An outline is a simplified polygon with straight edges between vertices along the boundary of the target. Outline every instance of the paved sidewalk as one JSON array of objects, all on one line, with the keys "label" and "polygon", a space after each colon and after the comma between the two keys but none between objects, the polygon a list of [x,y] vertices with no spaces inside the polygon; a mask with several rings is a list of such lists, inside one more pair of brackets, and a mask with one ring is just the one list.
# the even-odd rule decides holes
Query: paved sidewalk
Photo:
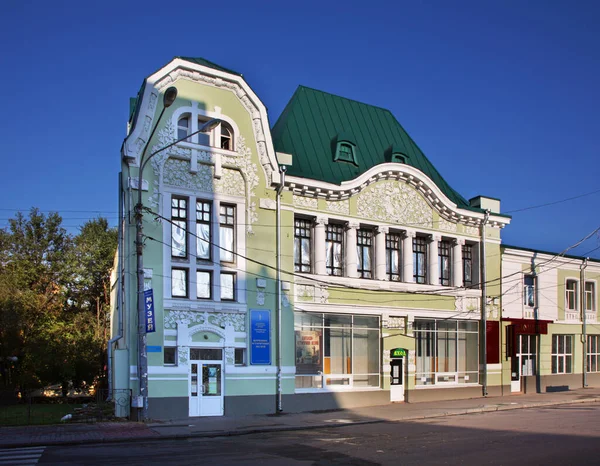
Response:
[{"label": "paved sidewalk", "polygon": [[0,447],[4,448],[13,447],[58,445],[151,440],[242,435],[261,432],[308,429],[372,423],[407,421],[472,413],[489,412],[566,404],[600,402],[600,388],[590,388],[562,392],[538,394],[517,395],[459,400],[401,404],[390,404],[372,407],[321,412],[244,416],[246,417],[224,417],[191,418],[171,421],[147,423],[127,422],[107,422],[92,424],[63,424],[51,426],[13,427],[0,427]]}]

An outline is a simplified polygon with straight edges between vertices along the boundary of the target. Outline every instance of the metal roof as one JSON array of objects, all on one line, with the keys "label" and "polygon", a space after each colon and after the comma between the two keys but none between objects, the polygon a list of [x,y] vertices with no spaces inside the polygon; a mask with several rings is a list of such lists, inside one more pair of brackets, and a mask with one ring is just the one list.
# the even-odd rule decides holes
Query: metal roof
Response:
[{"label": "metal roof", "polygon": [[227,68],[223,67],[212,62],[208,60],[201,58],[177,56],[177,58],[197,64],[221,71],[237,75],[242,77],[242,74]]},{"label": "metal roof", "polygon": [[[406,156],[406,164],[413,166],[428,176],[442,191],[448,198],[462,208],[481,212],[482,210],[470,206],[468,201],[450,187],[389,110],[359,102],[303,86],[299,86],[272,129],[273,142],[276,151],[293,154],[293,165],[288,167],[288,174],[295,176],[338,184],[354,179],[374,166],[390,161],[390,152],[400,152]],[[336,139],[341,135],[350,136],[355,144],[358,166],[346,162],[334,161]]]}]

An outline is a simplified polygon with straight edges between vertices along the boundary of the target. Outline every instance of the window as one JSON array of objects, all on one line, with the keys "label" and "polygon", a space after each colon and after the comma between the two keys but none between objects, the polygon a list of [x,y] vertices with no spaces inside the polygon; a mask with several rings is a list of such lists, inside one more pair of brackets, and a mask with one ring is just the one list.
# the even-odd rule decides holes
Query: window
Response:
[{"label": "window", "polygon": [[414,320],[414,331],[416,343],[416,385],[436,385],[470,383],[478,383],[479,365],[479,343],[478,321],[438,320]]},{"label": "window", "polygon": [[466,244],[462,246],[463,277],[463,283],[464,287],[472,287],[473,283],[472,267],[473,263],[472,256],[472,246]]},{"label": "window", "polygon": [[425,237],[415,236],[413,239],[413,277],[415,283],[426,284],[426,274],[427,252],[427,245]]},{"label": "window", "polygon": [[407,156],[406,155],[402,153],[396,152],[397,153],[392,153],[391,160],[392,162],[399,163],[403,163],[405,164],[407,160]]},{"label": "window", "polygon": [[172,297],[181,297],[186,298],[188,295],[188,289],[187,285],[188,281],[188,270],[180,268],[173,268],[171,272],[171,293]]},{"label": "window", "polygon": [[563,374],[572,372],[572,335],[552,335],[552,374]]},{"label": "window", "polygon": [[326,270],[328,275],[342,276],[343,272],[343,235],[344,233],[342,225],[331,224],[326,225]]},{"label": "window", "polygon": [[296,366],[296,388],[329,388],[346,389],[356,387],[380,387],[380,361],[381,357],[380,340],[380,326],[379,317],[344,314],[324,314],[296,312],[294,317],[296,344],[295,360]]},{"label": "window", "polygon": [[235,206],[222,204],[220,207],[220,251],[221,261],[226,262],[234,262],[235,244],[235,236],[234,232],[235,220]]},{"label": "window", "polygon": [[400,253],[401,235],[394,233],[386,234],[386,272],[387,276],[390,281],[401,281],[400,266],[401,262]]},{"label": "window", "polygon": [[221,290],[220,294],[221,300],[228,301],[235,301],[235,273],[223,272],[220,275],[220,288]]},{"label": "window", "polygon": [[165,346],[164,349],[164,359],[163,361],[164,365],[176,365],[176,363],[177,347],[171,347]]},{"label": "window", "polygon": [[568,279],[566,282],[566,310],[578,310],[577,295],[578,283],[576,280]]},{"label": "window", "polygon": [[187,199],[174,197],[172,198],[171,217],[171,253],[172,257],[176,257],[183,258],[187,257],[187,237],[186,233],[187,213]]},{"label": "window", "polygon": [[[189,116],[185,115],[187,116],[182,116],[178,121],[177,131],[178,131],[177,135],[177,139],[182,139],[186,137],[186,136],[190,134],[190,120]],[[191,142],[188,137],[185,141],[186,142]]]},{"label": "window", "polygon": [[196,202],[196,255],[198,259],[211,260],[211,242],[212,238],[211,229],[211,210],[212,204],[206,201],[198,200]]},{"label": "window", "polygon": [[440,284],[443,286],[450,286],[451,278],[451,265],[450,261],[451,255],[451,242],[443,240],[439,242],[438,246],[439,278]]},{"label": "window", "polygon": [[[200,145],[207,146],[211,146],[211,133],[209,132],[203,133],[205,132],[201,132],[196,135],[197,139],[197,143]],[[198,119],[198,129],[199,129],[206,123],[211,120],[211,118],[202,116],[201,115]]]},{"label": "window", "polygon": [[352,143],[346,141],[342,141],[337,143],[336,152],[334,157],[334,161],[339,161],[348,162],[358,166],[356,158],[355,147]]},{"label": "window", "polygon": [[221,149],[230,150],[234,150],[233,143],[233,131],[231,127],[228,123],[222,121],[220,124],[221,130],[221,134],[220,145]]},{"label": "window", "polygon": [[235,348],[234,353],[234,364],[237,366],[242,366],[246,365],[246,349],[244,348]]},{"label": "window", "polygon": [[600,372],[600,336],[596,335],[588,335],[587,344],[587,370],[590,372]]},{"label": "window", "polygon": [[211,293],[212,285],[212,276],[211,272],[197,270],[196,273],[197,298],[202,299],[210,299],[212,295]]},{"label": "window", "polygon": [[360,229],[357,232],[357,269],[359,277],[364,278],[372,278],[372,254],[373,234],[372,230]]},{"label": "window", "polygon": [[295,219],[294,238],[294,268],[295,272],[304,272],[311,273],[311,223],[309,220],[301,219]]},{"label": "window", "polygon": [[589,312],[595,312],[595,282],[585,282],[585,310]]},{"label": "window", "polygon": [[535,277],[532,275],[524,275],[523,283],[524,305],[531,307],[535,307]]}]

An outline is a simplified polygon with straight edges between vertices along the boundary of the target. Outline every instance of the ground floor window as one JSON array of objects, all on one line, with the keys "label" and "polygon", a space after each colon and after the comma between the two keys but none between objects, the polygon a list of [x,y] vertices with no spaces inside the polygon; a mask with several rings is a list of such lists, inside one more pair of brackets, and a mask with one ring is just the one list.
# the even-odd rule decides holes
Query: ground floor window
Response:
[{"label": "ground floor window", "polygon": [[587,368],[588,372],[600,372],[600,336],[596,335],[589,335],[587,341]]},{"label": "ground floor window", "polygon": [[468,383],[478,383],[479,370],[478,321],[473,321],[414,319],[414,331],[416,342],[416,385],[444,385]]},{"label": "ground floor window", "polygon": [[572,335],[552,335],[552,373],[557,374],[572,373]]},{"label": "ground floor window", "polygon": [[341,314],[295,312],[295,338],[296,388],[324,388],[328,389],[337,388],[380,387],[380,363],[381,359],[380,342],[380,320],[378,316],[369,316]]}]

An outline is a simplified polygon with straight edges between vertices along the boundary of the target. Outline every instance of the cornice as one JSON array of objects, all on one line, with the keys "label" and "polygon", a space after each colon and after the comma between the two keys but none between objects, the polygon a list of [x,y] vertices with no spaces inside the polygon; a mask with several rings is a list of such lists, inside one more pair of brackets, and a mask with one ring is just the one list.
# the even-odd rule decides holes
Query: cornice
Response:
[{"label": "cornice", "polygon": [[[361,175],[353,180],[343,182],[339,185],[311,179],[293,176],[286,177],[285,184],[286,189],[296,195],[311,198],[318,198],[335,201],[345,200],[359,193],[371,184],[385,180],[394,180],[404,182],[411,186],[422,195],[432,208],[436,210],[441,217],[449,221],[473,227],[481,226],[485,217],[484,213],[472,211],[460,208],[445,195],[440,189],[429,177],[419,170],[409,165],[394,163],[384,163],[371,168]],[[510,219],[496,215],[492,213],[489,218],[488,225],[492,227],[502,228],[510,223]]]}]

